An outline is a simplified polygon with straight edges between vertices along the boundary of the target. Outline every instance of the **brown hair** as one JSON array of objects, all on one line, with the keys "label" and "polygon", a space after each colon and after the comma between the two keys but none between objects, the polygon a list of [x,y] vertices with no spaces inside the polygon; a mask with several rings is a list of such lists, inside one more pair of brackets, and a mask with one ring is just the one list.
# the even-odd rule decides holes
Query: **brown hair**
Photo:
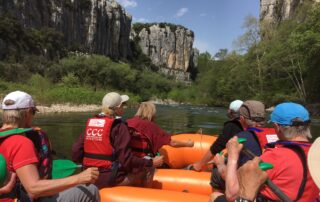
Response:
[{"label": "brown hair", "polygon": [[2,117],[3,124],[18,125],[18,127],[22,127],[25,120],[26,114],[29,113],[29,108],[25,109],[19,109],[7,110],[3,110]]},{"label": "brown hair", "polygon": [[156,109],[155,104],[151,103],[153,102],[147,101],[149,102],[143,102],[141,103],[137,112],[135,115],[136,116],[137,116],[142,119],[152,121],[154,120],[156,113]]}]

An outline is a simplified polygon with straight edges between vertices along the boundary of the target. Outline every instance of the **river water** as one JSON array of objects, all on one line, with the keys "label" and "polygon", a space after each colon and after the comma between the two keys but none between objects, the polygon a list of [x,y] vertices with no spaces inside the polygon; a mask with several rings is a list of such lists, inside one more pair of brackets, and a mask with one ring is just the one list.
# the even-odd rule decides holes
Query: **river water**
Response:
[{"label": "river water", "polygon": [[[157,114],[156,121],[163,129],[172,134],[185,133],[194,133],[201,129],[203,134],[210,134],[208,135],[218,134],[221,130],[224,121],[226,121],[226,114],[227,110],[225,108],[213,107],[199,107],[178,105],[176,106],[171,106],[157,105]],[[47,132],[51,140],[53,148],[59,155],[70,158],[71,154],[71,148],[72,144],[85,128],[86,121],[96,113],[92,112],[87,112],[85,113],[67,113],[45,114],[37,114],[34,121],[34,125],[38,126]],[[312,118],[312,133],[314,137],[320,137],[320,118]],[[137,109],[128,108],[124,116],[126,118],[131,118],[135,113]]]}]

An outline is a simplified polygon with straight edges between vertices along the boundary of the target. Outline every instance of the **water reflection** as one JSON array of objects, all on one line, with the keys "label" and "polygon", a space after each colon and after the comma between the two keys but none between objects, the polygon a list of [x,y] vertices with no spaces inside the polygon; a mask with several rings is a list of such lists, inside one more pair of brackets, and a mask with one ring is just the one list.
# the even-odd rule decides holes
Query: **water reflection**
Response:
[{"label": "water reflection", "polygon": [[[183,133],[194,133],[201,128],[204,134],[217,134],[220,132],[223,123],[226,119],[226,108],[208,107],[176,106],[157,106],[157,113],[156,122],[164,129],[170,133],[174,134]],[[87,113],[68,113],[44,115],[37,115],[33,124],[45,129],[50,137],[54,148],[57,152],[63,156],[70,157],[72,144],[75,140],[84,130],[87,119],[94,115],[94,113],[91,112]],[[320,136],[320,118],[312,119],[313,126],[312,127],[312,134],[316,137]],[[133,117],[137,109],[128,109],[125,115],[125,118]]]}]

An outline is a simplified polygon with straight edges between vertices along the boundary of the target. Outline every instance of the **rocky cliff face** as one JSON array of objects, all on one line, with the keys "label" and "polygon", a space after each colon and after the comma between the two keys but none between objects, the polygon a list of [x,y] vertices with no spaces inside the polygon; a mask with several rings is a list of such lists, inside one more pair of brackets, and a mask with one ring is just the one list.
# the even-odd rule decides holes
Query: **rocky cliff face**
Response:
[{"label": "rocky cliff face", "polygon": [[170,24],[161,23],[159,24],[155,24],[147,25],[141,29],[142,28],[133,30],[133,35],[141,48],[143,53],[149,56],[153,63],[154,64],[160,67],[160,71],[166,74],[172,75],[176,78],[180,80],[189,80],[190,74],[197,64],[197,57],[199,53],[198,51],[193,49],[194,33],[190,30],[181,26],[177,26]]},{"label": "rocky cliff face", "polygon": [[64,36],[64,42],[68,47],[72,47],[93,53],[97,53],[107,55],[116,58],[126,57],[129,53],[129,36],[131,28],[131,16],[126,13],[120,5],[113,0],[2,0],[0,6],[0,14],[8,13],[18,19],[22,26],[27,28],[30,27],[35,28],[46,27],[50,27],[62,32]]},{"label": "rocky cliff face", "polygon": [[[261,21],[263,21],[269,24],[278,24],[282,21],[291,18],[296,10],[298,6],[304,2],[304,0],[260,0],[260,17]],[[320,2],[320,0],[311,0],[314,2]]]}]

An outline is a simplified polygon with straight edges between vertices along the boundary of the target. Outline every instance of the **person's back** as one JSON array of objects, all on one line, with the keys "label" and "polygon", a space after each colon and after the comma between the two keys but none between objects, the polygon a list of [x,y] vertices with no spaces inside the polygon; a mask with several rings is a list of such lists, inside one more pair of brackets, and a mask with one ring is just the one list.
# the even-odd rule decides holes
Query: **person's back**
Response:
[{"label": "person's back", "polygon": [[84,167],[99,166],[100,175],[95,184],[100,188],[124,185],[139,185],[138,179],[137,181],[135,174],[143,171],[145,167],[149,168],[161,165],[163,161],[162,157],[156,157],[152,159],[144,159],[134,156],[129,145],[131,138],[127,125],[120,119],[116,116],[123,116],[125,102],[130,98],[126,95],[120,95],[114,92],[112,92],[105,95],[102,101],[102,113],[88,120],[85,132],[79,138],[73,146],[73,160],[82,160]]},{"label": "person's back", "polygon": [[201,171],[207,162],[208,163],[213,157],[213,156],[217,154],[227,147],[226,146],[226,145],[229,140],[235,135],[240,132],[243,131],[243,127],[239,121],[239,110],[243,103],[243,101],[239,100],[235,100],[230,103],[227,113],[229,120],[224,123],[223,126],[222,132],[218,137],[214,143],[210,146],[210,148],[199,162],[195,162],[192,166],[196,171]]},{"label": "person's back", "polygon": [[[93,183],[96,179],[99,171],[95,168],[91,168],[80,173],[66,178],[56,179],[53,180],[44,178],[50,178],[50,158],[48,159],[39,156],[46,153],[41,153],[39,147],[43,146],[42,150],[51,149],[45,147],[45,139],[39,140],[32,135],[39,135],[40,138],[46,138],[43,134],[33,130],[32,133],[24,132],[19,131],[23,128],[30,128],[33,117],[37,109],[34,104],[32,97],[27,93],[19,91],[14,91],[16,92],[9,93],[4,99],[2,103],[3,114],[2,115],[3,124],[0,130],[8,132],[12,129],[18,131],[6,136],[2,136],[0,143],[0,151],[4,156],[6,160],[8,173],[16,173],[21,185],[20,193],[18,195],[14,195],[14,190],[11,190],[11,194],[22,201],[33,201],[37,200],[46,201],[78,201],[81,199],[91,201],[99,201],[99,194],[97,189],[93,184],[86,187],[79,184]],[[39,142],[43,140],[44,142]]]},{"label": "person's back", "polygon": [[[264,154],[260,157],[262,161],[270,163],[273,165],[275,169],[271,169],[267,171],[269,177],[271,181],[281,189],[288,197],[292,199],[296,199],[298,195],[298,191],[300,188],[303,177],[304,172],[306,172],[299,156],[298,156],[296,152],[291,149],[284,147],[280,146],[276,148],[269,148],[265,150]],[[312,201],[319,192],[319,191],[315,186],[313,182],[309,173],[307,175],[306,182],[301,199],[298,201],[307,202]],[[268,187],[259,192],[262,195],[274,200],[278,198],[276,196]],[[306,155],[311,145],[312,144],[306,144],[306,146],[301,146]]]},{"label": "person's back", "polygon": [[[274,168],[266,171],[269,177],[284,193],[288,195],[291,200],[296,201],[296,200],[306,202],[312,201],[317,197],[319,190],[311,178],[310,174],[307,167],[307,156],[311,145],[309,142],[308,138],[311,138],[310,127],[310,120],[308,111],[301,105],[293,103],[283,103],[276,106],[274,110],[271,114],[271,122],[274,122],[274,127],[280,140],[277,142],[272,144],[275,148],[269,148],[265,150],[264,154],[261,155],[261,159],[266,162],[273,164]],[[267,188],[263,188],[260,192],[260,198],[267,198],[277,200],[277,197]]]},{"label": "person's back", "polygon": [[[131,141],[131,146],[134,147],[134,142],[132,142],[133,138],[137,139],[136,140],[137,145],[141,145],[140,143],[144,142],[149,145],[144,145],[142,146],[146,146],[146,148],[145,155],[142,156],[148,155],[149,151],[152,156],[156,156],[155,155],[159,148],[160,148],[164,145],[168,145],[169,144],[171,139],[170,135],[160,128],[158,125],[151,121],[139,118],[140,117],[136,116],[135,117],[128,119],[127,120],[128,126],[131,131],[132,140]],[[137,138],[133,137],[134,135],[138,136]],[[133,148],[133,151],[135,151],[135,148]]]}]

